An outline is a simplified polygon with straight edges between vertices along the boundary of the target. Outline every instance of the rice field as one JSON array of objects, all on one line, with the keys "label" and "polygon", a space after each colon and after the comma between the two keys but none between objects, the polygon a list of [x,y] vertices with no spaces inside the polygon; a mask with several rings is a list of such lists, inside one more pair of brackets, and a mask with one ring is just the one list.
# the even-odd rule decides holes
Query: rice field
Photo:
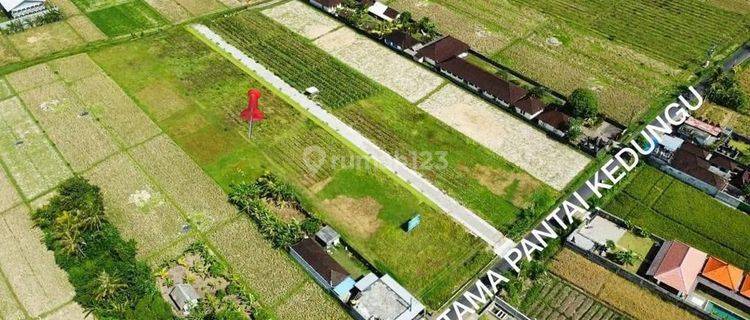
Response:
[{"label": "rice field", "polygon": [[0,213],[4,212],[9,209],[14,207],[20,203],[21,203],[21,199],[14,187],[5,173],[4,170],[0,170]]},{"label": "rice field", "polygon": [[48,315],[43,318],[45,320],[73,320],[71,319],[79,320],[93,320],[94,317],[86,314],[85,310],[78,304],[74,302],[72,302]]},{"label": "rice field", "polygon": [[538,294],[522,311],[527,315],[540,320],[622,320],[629,319],[617,311],[594,299],[567,283],[555,277],[549,277],[540,288]]},{"label": "rice field", "polygon": [[4,249],[0,251],[0,269],[7,279],[18,299],[30,316],[36,317],[70,301],[74,295],[74,289],[67,279],[67,274],[56,265],[52,251],[47,250],[41,241],[42,237],[41,231],[33,226],[28,210],[24,207],[18,207],[0,215],[0,243]]},{"label": "rice field", "polygon": [[171,23],[178,23],[194,17],[196,17],[225,9],[227,7],[219,1],[215,0],[145,0],[145,1]]},{"label": "rice field", "polygon": [[631,282],[588,260],[584,257],[568,249],[563,249],[554,259],[550,267],[550,271],[564,280],[574,285],[595,298],[630,317],[637,319],[670,320],[680,320],[699,319],[693,315],[670,302],[663,300],[654,293]]},{"label": "rice field", "polygon": [[70,25],[64,22],[57,22],[29,29],[23,32],[17,33],[7,36],[9,41],[23,60],[41,57],[57,52],[83,45],[85,41]]},{"label": "rice field", "polygon": [[[0,102],[0,144],[7,147],[0,148],[0,158],[26,198],[33,198],[40,195],[55,186],[60,182],[71,176],[70,171],[63,160],[46,137],[41,129],[25,109],[18,98],[14,97]],[[8,195],[3,197],[12,197]]]},{"label": "rice field", "polygon": [[26,319],[26,316],[24,315],[24,311],[14,296],[12,289],[6,284],[6,280],[4,276],[0,275],[0,318],[10,320],[17,320]]},{"label": "rice field", "polygon": [[533,176],[556,189],[561,190],[581,172],[591,160],[587,157],[566,145],[549,138],[542,132],[523,122],[454,85],[447,85],[419,105],[422,109],[506,159],[515,164]]},{"label": "rice field", "polygon": [[130,0],[104,7],[100,9],[87,6],[84,0],[75,0],[76,4],[82,9],[93,23],[105,34],[109,37],[132,34],[161,26],[166,22],[159,13],[142,0]]},{"label": "rice field", "polygon": [[138,252],[140,257],[145,257],[164,247],[181,236],[183,227],[187,223],[181,216],[178,210],[163,191],[151,181],[147,175],[141,171],[136,163],[126,155],[119,154],[99,164],[84,174],[92,183],[101,187],[107,210],[108,219],[119,229],[125,239],[132,239],[138,241]]},{"label": "rice field", "polygon": [[285,26],[301,36],[310,39],[315,39],[341,26],[339,22],[318,10],[316,10],[309,5],[301,1],[290,1],[262,11],[264,15]]},{"label": "rice field", "polygon": [[[426,96],[445,81],[442,77],[414,62],[407,59],[378,43],[357,33],[349,28],[343,27],[329,33],[314,41],[314,44],[323,50],[369,78],[402,96],[407,100],[413,103]],[[315,9],[307,7],[308,11]]]}]

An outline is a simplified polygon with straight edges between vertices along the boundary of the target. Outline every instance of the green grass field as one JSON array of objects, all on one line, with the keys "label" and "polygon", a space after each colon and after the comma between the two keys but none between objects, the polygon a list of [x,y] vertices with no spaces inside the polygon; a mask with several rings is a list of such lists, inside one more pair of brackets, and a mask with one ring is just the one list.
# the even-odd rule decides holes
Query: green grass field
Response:
[{"label": "green grass field", "polygon": [[[352,151],[284,101],[265,89],[261,102],[268,119],[256,127],[252,141],[246,139],[245,125],[236,116],[244,106],[248,86],[261,87],[259,83],[186,32],[179,32],[108,48],[92,54],[92,58],[130,94],[138,100],[142,107],[172,139],[216,181],[224,188],[237,181],[253,179],[266,171],[274,172],[299,188],[304,197],[305,204],[344,234],[351,245],[382,270],[390,273],[428,305],[438,307],[467,279],[477,272],[491,257],[484,243],[471,236],[444,214],[436,211],[382,173],[371,169],[343,169],[329,164],[316,171],[306,166],[302,158],[306,147],[316,146],[330,155],[349,156]],[[406,235],[399,227],[415,213],[423,214],[423,225],[415,232]],[[168,104],[159,102],[164,95],[180,98]],[[353,228],[349,219],[353,219],[366,227]]]},{"label": "green grass field", "polygon": [[[332,112],[390,153],[401,158],[408,164],[502,231],[506,231],[516,222],[518,211],[532,204],[542,211],[551,206],[557,194],[554,190],[490,151],[429,115],[402,97],[370,80],[336,60],[307,40],[253,10],[213,20],[209,26],[300,90],[315,84],[321,91],[320,101]],[[446,150],[445,165],[437,154]],[[498,186],[488,185],[487,180],[495,181]],[[477,171],[487,172],[482,176],[478,176]],[[422,157],[419,153],[432,153]]]},{"label": "green grass field", "polygon": [[630,221],[644,229],[668,240],[676,239],[687,243],[701,250],[731,262],[744,269],[750,268],[750,255],[746,250],[750,245],[750,240],[747,236],[747,232],[750,228],[750,221],[744,213],[725,206],[701,191],[685,184],[649,166],[643,166],[637,173],[630,184],[608,204],[604,208],[608,211]]},{"label": "green grass field", "polygon": [[103,32],[108,36],[116,36],[138,32],[160,26],[166,22],[158,13],[142,0],[133,0],[128,2],[89,12],[87,14],[94,24]]}]

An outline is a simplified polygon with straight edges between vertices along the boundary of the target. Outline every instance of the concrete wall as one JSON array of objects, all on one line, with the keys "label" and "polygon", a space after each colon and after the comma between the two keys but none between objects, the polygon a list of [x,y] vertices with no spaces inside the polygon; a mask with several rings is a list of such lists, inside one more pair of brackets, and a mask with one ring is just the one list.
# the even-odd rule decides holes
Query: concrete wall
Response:
[{"label": "concrete wall", "polygon": [[666,172],[679,180],[699,189],[712,196],[715,196],[719,190],[717,188],[709,184],[695,178],[681,171],[670,166],[666,165],[661,167],[662,171]]}]

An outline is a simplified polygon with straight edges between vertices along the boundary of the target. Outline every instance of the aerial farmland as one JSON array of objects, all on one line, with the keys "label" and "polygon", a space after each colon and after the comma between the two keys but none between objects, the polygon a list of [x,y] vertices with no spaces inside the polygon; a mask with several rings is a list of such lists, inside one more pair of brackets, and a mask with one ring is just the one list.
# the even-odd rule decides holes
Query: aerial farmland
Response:
[{"label": "aerial farmland", "polygon": [[[750,319],[750,257],[746,251],[750,234],[750,119],[750,6],[739,0],[626,1],[613,5],[599,1],[251,0],[0,0],[0,209],[0,319],[452,319]],[[619,153],[668,103],[692,85],[706,97],[702,107],[660,137],[652,155],[632,165]],[[667,256],[689,256],[678,263],[688,288],[670,282]],[[623,175],[607,169],[620,163]]]}]

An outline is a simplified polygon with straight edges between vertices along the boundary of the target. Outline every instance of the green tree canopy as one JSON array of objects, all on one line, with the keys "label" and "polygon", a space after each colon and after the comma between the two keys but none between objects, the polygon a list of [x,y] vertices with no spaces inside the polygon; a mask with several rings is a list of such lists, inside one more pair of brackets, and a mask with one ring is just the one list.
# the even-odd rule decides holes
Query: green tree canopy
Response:
[{"label": "green tree canopy", "polygon": [[598,114],[599,110],[599,105],[597,96],[591,89],[579,88],[572,93],[569,99],[569,103],[572,109],[574,116],[585,119],[595,118]]}]

